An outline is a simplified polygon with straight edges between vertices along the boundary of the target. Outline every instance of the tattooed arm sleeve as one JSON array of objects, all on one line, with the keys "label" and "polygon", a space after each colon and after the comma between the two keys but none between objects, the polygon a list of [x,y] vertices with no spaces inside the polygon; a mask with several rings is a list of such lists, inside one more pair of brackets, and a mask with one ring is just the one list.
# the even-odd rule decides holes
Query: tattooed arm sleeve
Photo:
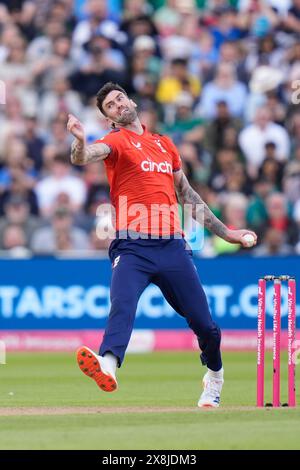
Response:
[{"label": "tattooed arm sleeve", "polygon": [[75,165],[79,165],[81,166],[86,164],[92,162],[103,160],[108,156],[111,150],[107,144],[101,143],[97,143],[89,145],[86,145],[82,142],[77,139],[75,139],[72,144],[71,149],[71,162]]},{"label": "tattooed arm sleeve", "polygon": [[229,230],[227,228],[212,212],[207,205],[202,199],[198,193],[191,187],[185,175],[182,170],[180,170],[174,173],[174,182],[177,194],[179,201],[182,205],[187,204],[192,204],[192,210],[193,218],[197,219],[197,213],[203,210],[204,214],[203,221],[205,227],[213,233],[226,240],[228,239]]}]

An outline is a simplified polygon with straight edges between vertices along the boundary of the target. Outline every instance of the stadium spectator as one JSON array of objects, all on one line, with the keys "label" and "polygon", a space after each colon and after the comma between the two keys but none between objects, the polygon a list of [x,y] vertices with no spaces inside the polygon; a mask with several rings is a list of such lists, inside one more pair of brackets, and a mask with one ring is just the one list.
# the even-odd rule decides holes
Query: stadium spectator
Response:
[{"label": "stadium spectator", "polygon": [[145,107],[145,109],[144,110],[142,106],[142,110],[139,114],[142,124],[146,126],[146,127],[149,131],[154,133],[158,133],[161,131],[160,126],[160,124],[158,118],[158,114],[157,109],[153,108],[155,107],[149,106],[151,107]]},{"label": "stadium spectator", "polygon": [[271,67],[267,65],[260,65],[254,69],[249,82],[249,93],[245,111],[244,112],[244,119],[248,122],[252,122],[255,118],[255,116],[259,108],[264,106],[267,108],[272,104],[272,109],[269,110],[271,119],[277,120],[277,103],[275,103],[275,110],[273,101],[268,98],[274,94],[277,98],[278,88],[284,80],[284,72],[279,68]]},{"label": "stadium spectator", "polygon": [[107,213],[108,214],[96,218],[94,225],[89,234],[91,249],[96,250],[108,250],[111,241],[109,237],[107,237],[108,230],[113,231],[111,215]]},{"label": "stadium spectator", "polygon": [[107,30],[104,28],[99,27],[97,31],[83,46],[86,53],[82,58],[82,62],[94,60],[92,58],[94,52],[100,50],[103,52],[106,67],[112,70],[122,71],[126,68],[125,55],[122,49],[121,43],[118,43],[114,35],[114,31]]},{"label": "stadium spectator", "polygon": [[288,11],[287,19],[286,17],[284,23],[284,24],[288,31],[295,33],[299,33],[300,31],[300,1],[298,0],[293,0],[292,5]]},{"label": "stadium spectator", "polygon": [[282,188],[282,182],[284,166],[282,162],[278,161],[276,158],[276,145],[272,142],[267,142],[265,146],[266,153],[264,158],[263,162],[258,171],[258,176],[260,179],[264,179],[270,182],[275,190],[280,191]]},{"label": "stadium spectator", "polygon": [[212,33],[214,37],[215,42],[215,46],[219,49],[222,44],[226,41],[231,41],[236,40],[240,38],[242,34],[238,22],[237,10],[233,8],[224,2],[224,4],[215,7],[213,11],[214,18],[215,22],[212,26]]},{"label": "stadium spectator", "polygon": [[175,34],[180,23],[181,19],[180,13],[176,7],[177,5],[177,0],[166,0],[163,5],[159,8],[157,10],[154,14],[154,18],[155,24],[158,29],[161,36],[163,37],[170,36]]},{"label": "stadium spectator", "polygon": [[[42,30],[42,34],[38,34],[30,43],[27,50],[27,56],[31,63],[44,59],[50,58],[51,54],[52,54],[54,41],[59,37],[65,33],[65,29],[63,24],[50,17],[46,22]],[[35,70],[35,68],[32,69]]]},{"label": "stadium spectator", "polygon": [[203,119],[195,117],[192,110],[194,101],[192,95],[188,92],[184,91],[177,95],[174,101],[175,112],[174,121],[172,124],[166,126],[163,130],[166,133],[172,138],[175,144],[179,144],[183,141],[194,143],[199,145],[202,141],[204,137],[204,123]]},{"label": "stadium spectator", "polygon": [[210,77],[215,66],[218,61],[218,52],[214,44],[214,39],[209,29],[203,28],[198,33],[198,35],[192,46],[191,50],[189,66],[191,73],[197,76],[201,77],[202,81],[207,81],[207,78]]},{"label": "stadium spectator", "polygon": [[224,148],[220,148],[220,150],[216,153],[212,163],[211,170],[210,179],[209,184],[212,189],[217,192],[221,192],[224,187],[226,179],[226,174],[232,171],[233,167],[238,161],[238,154],[232,150]]},{"label": "stadium spectator", "polygon": [[41,214],[45,217],[51,216],[54,204],[57,197],[61,192],[67,193],[70,198],[72,206],[72,211],[74,212],[80,209],[84,205],[86,197],[86,188],[81,178],[74,174],[68,159],[68,155],[64,154],[57,154],[52,163],[50,174],[41,179],[37,184],[35,189]]},{"label": "stadium spectator", "polygon": [[67,114],[63,111],[60,111],[58,115],[53,119],[48,128],[44,128],[48,131],[45,134],[46,146],[52,145],[55,149],[59,149],[59,152],[68,153],[70,148],[71,143],[71,139],[66,130],[66,118]]},{"label": "stadium spectator", "polygon": [[298,235],[297,242],[295,247],[297,254],[300,254],[300,200],[299,198],[295,204],[293,214],[295,222],[296,222],[298,230]]},{"label": "stadium spectator", "polygon": [[292,149],[291,148],[292,153],[292,156],[296,156],[297,152],[300,147],[300,112],[296,113],[291,117],[289,125],[290,129],[290,138]]},{"label": "stadium spectator", "polygon": [[124,0],[124,5],[122,19],[123,17],[123,21],[128,21],[132,19],[148,13],[152,13],[152,8],[150,4],[144,0]]},{"label": "stadium spectator", "polygon": [[[222,203],[222,207],[223,219],[225,224],[228,228],[236,230],[246,225],[246,213],[248,201],[246,196],[241,193],[232,193],[225,196]],[[215,251],[217,255],[233,254],[241,251],[241,247],[238,245],[233,245],[218,237],[214,236],[212,238],[212,243]]]},{"label": "stadium spectator", "polygon": [[284,256],[293,254],[295,252],[293,248],[285,242],[285,237],[283,232],[277,228],[269,227],[266,231],[263,236],[263,242],[253,250],[253,256],[280,256],[278,255]]},{"label": "stadium spectator", "polygon": [[157,37],[158,33],[157,29],[151,17],[147,14],[143,14],[122,22],[120,28],[121,32],[126,34],[126,45],[131,51],[132,45],[135,39],[140,36],[145,35],[155,38]]},{"label": "stadium spectator", "polygon": [[245,168],[242,162],[238,162],[233,165],[232,169],[224,174],[224,185],[220,192],[223,193],[242,193],[247,196],[250,196],[252,193],[252,183],[246,172]]},{"label": "stadium spectator", "polygon": [[[231,64],[234,68],[238,81],[242,82],[246,84],[249,79],[249,75],[246,69],[245,64],[245,47],[237,41],[225,41],[221,46],[219,52],[219,62],[227,63]],[[212,79],[216,71],[217,63],[214,69],[213,74],[210,79]]]},{"label": "stadium spectator", "polygon": [[265,106],[269,109],[271,118],[271,122],[272,121],[279,125],[284,126],[285,124],[286,115],[286,111],[284,106],[279,98],[277,93],[275,91],[271,91],[266,93],[266,97]]},{"label": "stadium spectator", "polygon": [[15,86],[21,87],[25,87],[31,84],[32,75],[31,67],[27,59],[26,55],[27,43],[25,39],[20,35],[14,37],[14,39],[9,46],[7,55],[4,62],[2,63],[0,73],[0,78],[8,84]]},{"label": "stadium spectator", "polygon": [[297,201],[300,200],[300,146],[295,149],[295,158],[286,165],[284,171],[283,186],[284,192],[291,204],[297,204]]},{"label": "stadium spectator", "polygon": [[2,249],[12,257],[19,257],[23,258],[31,255],[27,245],[26,236],[22,228],[18,225],[10,224],[5,227],[2,236],[3,241],[2,244]]},{"label": "stadium spectator", "polygon": [[227,103],[224,101],[218,101],[216,104],[216,117],[208,122],[206,127],[205,134],[205,146],[212,155],[214,156],[218,150],[228,146],[228,142],[226,142],[226,131],[229,129],[235,129],[237,133],[242,128],[242,121],[239,119],[232,116],[229,111]]},{"label": "stadium spectator", "polygon": [[269,181],[262,178],[256,180],[253,185],[253,193],[248,205],[247,212],[247,219],[249,226],[255,230],[264,223],[267,219],[266,200],[267,196],[271,194],[274,190],[272,183]]},{"label": "stadium spectator", "polygon": [[178,95],[183,91],[189,91],[194,98],[198,97],[200,92],[201,86],[199,79],[195,76],[191,75],[188,70],[188,61],[182,58],[178,58],[172,60],[169,74],[162,78],[158,84],[157,94],[156,96],[159,103],[166,104],[173,103]]},{"label": "stadium spectator", "polygon": [[239,23],[242,28],[247,30],[251,33],[258,38],[262,37],[270,33],[278,26],[279,22],[279,17],[273,9],[271,4],[270,4],[265,0],[241,0],[239,3]]},{"label": "stadium spectator", "polygon": [[57,71],[53,78],[53,88],[44,94],[42,99],[41,99],[39,111],[40,118],[43,125],[46,129],[60,112],[67,113],[71,113],[77,115],[81,115],[82,111],[82,105],[80,97],[78,93],[70,89],[70,83],[66,76],[62,73],[58,72]]},{"label": "stadium spectator", "polygon": [[43,149],[45,145],[45,140],[40,131],[38,127],[38,121],[36,116],[32,115],[24,116],[25,131],[24,131],[23,140],[26,146],[28,158],[33,162],[34,171],[38,172],[42,170],[43,164]]},{"label": "stadium spectator", "polygon": [[146,64],[146,68],[147,72],[156,76],[160,75],[161,67],[161,61],[159,57],[159,52],[156,44],[154,40],[151,36],[143,35],[136,37],[132,46],[132,54],[141,56],[145,58]]},{"label": "stadium spectator", "polygon": [[237,80],[233,65],[226,63],[219,63],[214,80],[206,84],[203,89],[199,105],[197,111],[202,117],[209,119],[216,117],[217,111],[217,103],[221,101],[225,101],[231,114],[235,117],[242,117],[247,96],[247,90],[245,85]]},{"label": "stadium spectator", "polygon": [[143,71],[142,73],[135,75],[132,69],[132,86],[134,91],[132,95],[133,99],[142,111],[148,110],[152,110],[156,111],[161,121],[163,118],[163,107],[157,102],[155,98],[156,90],[156,84],[157,82],[154,76],[152,76],[147,72]]},{"label": "stadium spectator", "polygon": [[20,35],[20,31],[16,24],[12,22],[6,9],[5,11],[5,6],[0,4],[0,23],[1,27],[0,32],[0,63],[4,63],[9,53],[10,48],[12,45],[15,39],[18,39]]},{"label": "stadium spectator", "polygon": [[253,50],[248,54],[245,62],[245,66],[246,70],[250,73],[254,72],[257,67],[262,66],[269,66],[273,68],[277,69],[282,65],[283,59],[284,50],[277,47],[276,36],[271,34],[267,34],[258,39],[255,45]]},{"label": "stadium spectator", "polygon": [[23,199],[21,195],[15,195],[6,200],[4,207],[4,217],[1,217],[0,224],[0,245],[3,249],[4,244],[3,237],[4,232],[7,226],[12,225],[21,227],[24,233],[26,240],[26,245],[28,246],[33,233],[36,229],[40,227],[42,223],[41,219],[37,217],[30,214],[30,207],[28,203]]},{"label": "stadium spectator", "polygon": [[72,89],[79,92],[84,98],[86,104],[88,100],[94,97],[101,86],[105,84],[108,81],[118,82],[123,85],[126,84],[127,79],[121,71],[117,70],[107,63],[107,57],[102,48],[97,45],[92,40],[93,43],[90,47],[90,53],[89,60],[82,64],[77,71],[74,72],[70,77]]},{"label": "stadium spectator", "polygon": [[21,101],[15,94],[7,93],[7,98],[4,110],[0,118],[0,165],[4,162],[5,158],[6,148],[7,143],[9,138],[14,137],[23,137],[25,130],[25,125],[23,116],[24,112]]},{"label": "stadium spectator", "polygon": [[284,237],[284,243],[294,247],[298,240],[298,230],[297,225],[290,215],[289,212],[288,202],[286,198],[283,194],[279,192],[275,192],[267,196],[266,201],[266,207],[267,217],[266,221],[261,224],[257,229],[258,235],[261,240],[264,237],[267,230],[271,228],[281,231]]},{"label": "stadium spectator", "polygon": [[107,4],[106,0],[87,0],[85,3],[85,10],[88,17],[78,22],[73,32],[73,42],[75,51],[75,55],[80,56],[82,49],[81,49],[84,44],[91,39],[91,38],[97,31],[100,25],[109,25],[112,19],[109,15]]},{"label": "stadium spectator", "polygon": [[55,84],[55,80],[58,74],[67,77],[75,71],[76,63],[71,54],[71,39],[68,34],[62,32],[62,35],[56,35],[51,41],[51,46],[48,53],[45,50],[45,53],[33,60],[33,71],[35,87],[42,93],[46,91],[50,92]]},{"label": "stadium spectator", "polygon": [[72,212],[62,206],[56,209],[51,220],[51,224],[48,226],[40,228],[34,232],[30,245],[30,246],[34,254],[53,254],[57,251],[65,251],[88,250],[90,246],[87,234],[81,229],[73,226],[73,217]]},{"label": "stadium spectator", "polygon": [[208,181],[209,175],[210,169],[209,171],[210,160],[208,155],[203,152],[199,152],[199,148],[192,142],[184,140],[178,147],[182,160],[183,166],[185,173],[190,180],[196,182],[194,183],[200,182],[205,183]]},{"label": "stadium spectator", "polygon": [[256,112],[254,122],[242,130],[239,137],[239,143],[247,162],[247,168],[250,176],[255,177],[258,175],[258,170],[264,159],[265,145],[268,142],[273,142],[276,146],[276,159],[283,162],[289,158],[290,154],[290,143],[287,131],[281,126],[275,123],[270,120],[270,110],[266,107],[261,107]]},{"label": "stadium spectator", "polygon": [[95,140],[104,136],[108,131],[109,133],[110,128],[107,121],[102,113],[101,114],[96,106],[96,99],[94,98],[89,101],[88,105],[83,107],[82,112],[82,122],[84,123],[86,135],[87,142],[90,143],[94,142]]},{"label": "stadium spectator", "polygon": [[7,144],[5,150],[5,164],[0,170],[0,191],[3,190],[8,189],[11,185],[13,178],[23,178],[25,184],[28,189],[32,189],[36,183],[36,173],[33,167],[32,161],[28,158],[26,146],[22,140],[17,138],[12,137],[7,140]]},{"label": "stadium spectator", "polygon": [[8,199],[9,199],[15,196],[19,197],[26,203],[28,203],[30,210],[30,214],[35,215],[39,215],[39,210],[36,195],[32,188],[28,186],[26,179],[21,171],[13,175],[10,184],[2,193],[0,191],[0,216],[4,215],[4,207]]}]

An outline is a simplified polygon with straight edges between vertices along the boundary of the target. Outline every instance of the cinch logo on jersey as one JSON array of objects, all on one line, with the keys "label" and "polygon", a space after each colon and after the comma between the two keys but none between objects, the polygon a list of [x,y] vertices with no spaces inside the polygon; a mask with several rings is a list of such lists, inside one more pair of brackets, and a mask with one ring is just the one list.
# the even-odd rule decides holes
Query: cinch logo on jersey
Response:
[{"label": "cinch logo on jersey", "polygon": [[143,171],[148,172],[155,172],[168,173],[172,174],[172,165],[166,161],[158,163],[154,162],[149,159],[141,162],[141,167]]}]

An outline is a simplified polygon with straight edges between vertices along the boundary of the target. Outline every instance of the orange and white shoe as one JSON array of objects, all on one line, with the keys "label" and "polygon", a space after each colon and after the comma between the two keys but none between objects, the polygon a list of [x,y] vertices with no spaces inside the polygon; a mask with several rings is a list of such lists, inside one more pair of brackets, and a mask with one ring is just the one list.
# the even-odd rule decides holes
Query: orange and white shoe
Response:
[{"label": "orange and white shoe", "polygon": [[108,371],[105,362],[105,358],[97,355],[92,350],[85,346],[81,346],[77,351],[77,362],[82,372],[93,379],[101,390],[108,392],[112,392],[117,390],[118,385],[115,376],[112,371]]},{"label": "orange and white shoe", "polygon": [[202,393],[198,402],[198,407],[203,408],[203,407],[208,408],[216,408],[220,406],[220,397],[224,380],[213,377],[212,378],[208,371],[203,378],[203,387],[204,389]]}]

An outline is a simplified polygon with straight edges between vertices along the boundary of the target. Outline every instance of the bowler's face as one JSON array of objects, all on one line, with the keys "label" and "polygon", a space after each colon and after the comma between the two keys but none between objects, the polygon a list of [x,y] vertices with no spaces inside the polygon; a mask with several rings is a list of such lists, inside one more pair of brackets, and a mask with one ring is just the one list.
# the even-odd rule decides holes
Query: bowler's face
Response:
[{"label": "bowler's face", "polygon": [[136,107],[135,103],[130,99],[123,93],[117,90],[113,90],[106,96],[103,102],[102,106],[105,114],[108,119],[115,124],[119,124],[124,126],[129,124],[135,120],[137,116]]}]

